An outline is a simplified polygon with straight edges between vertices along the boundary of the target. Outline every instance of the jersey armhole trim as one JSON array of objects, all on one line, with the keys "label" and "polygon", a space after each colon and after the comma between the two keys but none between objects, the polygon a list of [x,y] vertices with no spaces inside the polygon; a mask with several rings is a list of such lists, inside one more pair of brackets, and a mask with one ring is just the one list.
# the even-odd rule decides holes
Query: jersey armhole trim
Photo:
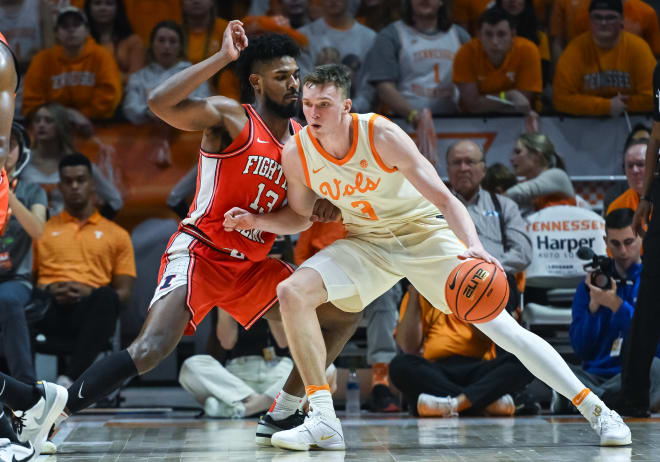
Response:
[{"label": "jersey armhole trim", "polygon": [[312,190],[309,174],[307,163],[302,144],[300,137],[300,131],[294,135],[297,148],[298,154],[300,158],[302,167],[304,172],[306,184]]},{"label": "jersey armhole trim", "polygon": [[374,139],[374,128],[375,122],[377,118],[381,117],[387,120],[389,119],[377,114],[373,114],[369,119],[368,126],[369,142],[372,154],[377,163],[381,169],[388,173],[393,173],[397,171],[397,168],[388,168],[382,160],[376,149]]}]

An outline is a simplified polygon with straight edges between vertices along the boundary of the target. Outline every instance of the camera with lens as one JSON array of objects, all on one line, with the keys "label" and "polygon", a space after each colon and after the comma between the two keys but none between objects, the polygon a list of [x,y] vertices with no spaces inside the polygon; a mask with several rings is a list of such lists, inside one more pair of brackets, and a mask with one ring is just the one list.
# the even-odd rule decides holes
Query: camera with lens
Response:
[{"label": "camera with lens", "polygon": [[592,270],[590,284],[603,290],[608,290],[612,288],[611,278],[618,279],[615,270],[613,260],[604,255],[596,255],[594,251],[588,247],[582,247],[578,249],[577,254],[578,258],[585,260],[591,260],[591,262],[582,266],[587,271]]}]

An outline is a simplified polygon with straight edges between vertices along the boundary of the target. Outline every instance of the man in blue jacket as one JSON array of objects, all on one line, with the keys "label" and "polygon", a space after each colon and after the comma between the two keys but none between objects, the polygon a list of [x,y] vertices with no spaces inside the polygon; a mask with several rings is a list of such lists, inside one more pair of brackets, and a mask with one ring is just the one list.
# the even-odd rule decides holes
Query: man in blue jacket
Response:
[{"label": "man in blue jacket", "polygon": [[[583,360],[582,367],[573,367],[574,372],[582,382],[600,397],[606,401],[615,397],[621,388],[621,349],[632,319],[638,292],[642,267],[640,255],[642,239],[633,232],[631,225],[634,211],[625,208],[612,211],[606,217],[606,232],[605,241],[614,263],[615,278],[610,278],[611,288],[606,290],[601,289],[591,284],[591,274],[577,288],[572,307],[572,322],[570,328],[571,343],[577,356]],[[651,368],[651,410],[660,407],[660,349],[658,349]],[[570,407],[553,394],[552,411],[558,413],[567,411]]]}]

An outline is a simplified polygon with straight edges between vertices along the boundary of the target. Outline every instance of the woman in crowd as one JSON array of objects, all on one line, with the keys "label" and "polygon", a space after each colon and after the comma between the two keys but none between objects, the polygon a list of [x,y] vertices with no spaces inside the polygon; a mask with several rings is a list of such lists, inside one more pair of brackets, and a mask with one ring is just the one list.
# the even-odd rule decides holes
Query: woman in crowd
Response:
[{"label": "woman in crowd", "polygon": [[[147,52],[147,66],[132,75],[127,86],[123,105],[124,115],[135,125],[157,120],[148,108],[147,97],[149,91],[163,81],[185,68],[191,66],[191,62],[187,61],[183,45],[184,41],[184,34],[181,26],[172,21],[163,21],[155,26],[152,32],[150,40],[150,46]],[[193,92],[192,97],[205,98],[211,94],[208,83],[204,83]]]},{"label": "woman in crowd", "polygon": [[506,191],[506,195],[516,202],[524,215],[543,208],[554,205],[576,205],[575,191],[568,175],[565,170],[565,165],[562,158],[556,153],[554,146],[546,135],[539,133],[527,133],[520,136],[513,150],[511,164],[516,175],[526,179]]},{"label": "woman in crowd", "polygon": [[187,44],[186,54],[190,62],[195,64],[209,57],[220,49],[223,33],[228,23],[227,21],[217,16],[215,4],[214,0],[182,0],[182,20],[184,39],[182,43]]},{"label": "woman in crowd", "polygon": [[133,32],[125,11],[123,0],[86,0],[84,9],[88,19],[90,34],[98,43],[106,48],[114,57],[121,72],[122,84],[125,85],[130,75],[143,67],[144,63],[144,48],[140,37]]},{"label": "woman in crowd", "polygon": [[[56,103],[47,103],[35,109],[29,118],[30,126],[33,139],[31,153],[31,161],[22,172],[22,178],[27,181],[41,185],[47,192],[49,197],[48,204],[49,217],[60,213],[63,209],[63,199],[56,186],[59,181],[58,164],[64,156],[77,152],[73,143],[71,125],[67,109]],[[112,217],[123,205],[122,196],[113,183],[104,177],[97,166],[93,163],[92,170],[96,185],[96,192],[101,213],[107,217]]]}]

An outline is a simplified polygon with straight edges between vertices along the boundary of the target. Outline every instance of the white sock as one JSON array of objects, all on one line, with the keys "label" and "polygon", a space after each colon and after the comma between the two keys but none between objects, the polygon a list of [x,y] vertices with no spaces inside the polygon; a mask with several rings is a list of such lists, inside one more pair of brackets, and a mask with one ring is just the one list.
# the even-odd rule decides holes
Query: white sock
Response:
[{"label": "white sock", "polygon": [[298,410],[302,408],[304,398],[291,395],[282,390],[277,395],[268,413],[274,420],[282,420],[294,414]]},{"label": "white sock", "polygon": [[319,411],[325,415],[332,417],[336,417],[331,393],[327,390],[317,390],[312,394],[308,396],[308,400],[310,404],[310,408],[314,410]]},{"label": "white sock", "polygon": [[585,388],[574,397],[572,401],[582,415],[589,421],[595,420],[607,407],[598,396],[587,388]]},{"label": "white sock", "polygon": [[577,378],[560,355],[543,339],[519,325],[507,312],[503,311],[497,318],[486,323],[474,325],[499,346],[509,352],[515,355],[530,372],[549,386],[569,400],[573,400],[585,387]]}]

